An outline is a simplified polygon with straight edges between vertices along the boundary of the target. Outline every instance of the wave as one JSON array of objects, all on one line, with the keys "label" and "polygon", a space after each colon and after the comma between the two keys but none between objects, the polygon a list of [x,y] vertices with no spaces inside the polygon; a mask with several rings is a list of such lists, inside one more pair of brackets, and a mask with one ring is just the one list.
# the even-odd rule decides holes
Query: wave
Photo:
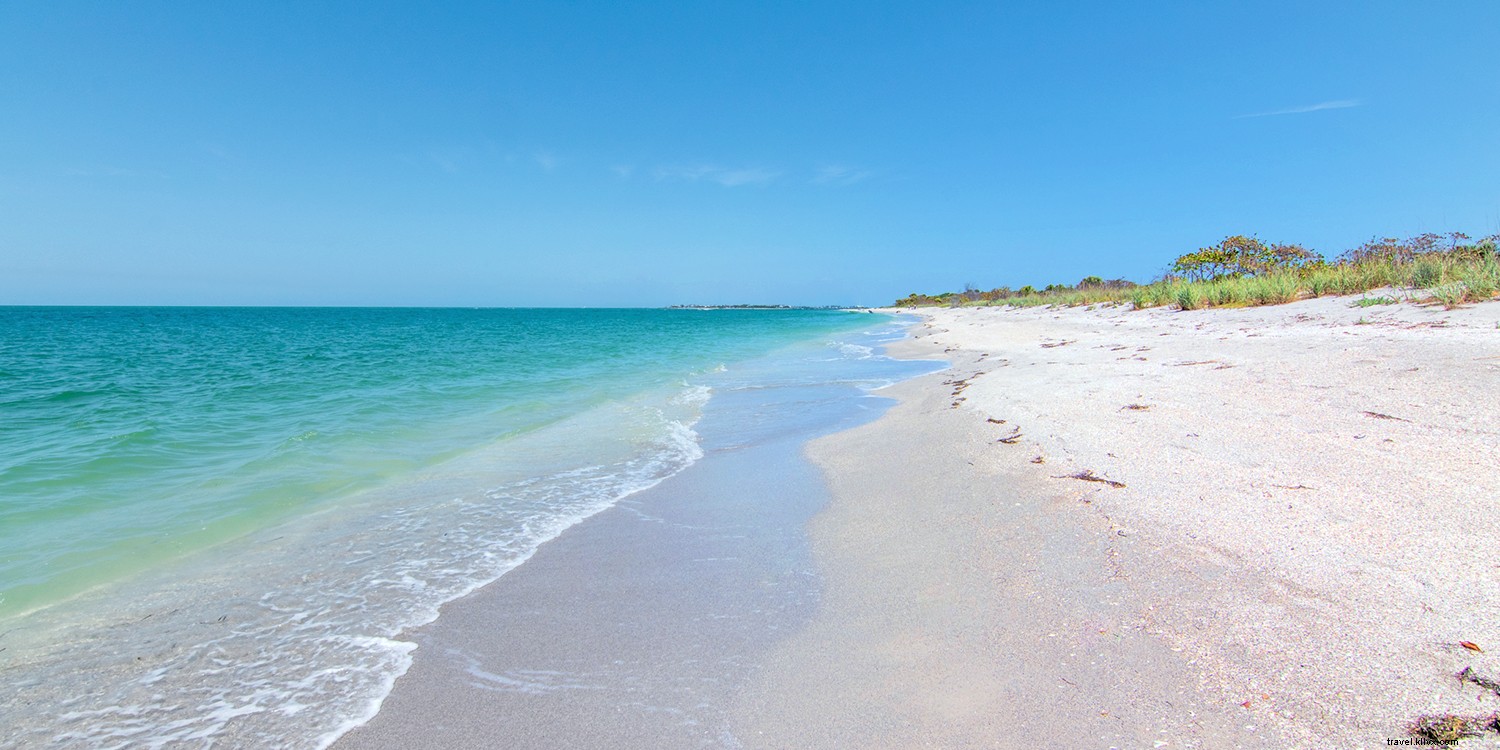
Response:
[{"label": "wave", "polygon": [[571,526],[681,471],[703,456],[693,426],[712,390],[691,386],[598,407],[538,431],[472,452],[396,484],[356,495],[308,518],[188,557],[167,571],[88,594],[36,614],[7,640],[7,680],[18,688],[0,699],[0,718],[9,726],[2,746],[61,745],[73,747],[255,745],[323,748],[374,715],[396,679],[410,667],[414,646],[401,633],[435,620],[442,605],[498,579]]}]

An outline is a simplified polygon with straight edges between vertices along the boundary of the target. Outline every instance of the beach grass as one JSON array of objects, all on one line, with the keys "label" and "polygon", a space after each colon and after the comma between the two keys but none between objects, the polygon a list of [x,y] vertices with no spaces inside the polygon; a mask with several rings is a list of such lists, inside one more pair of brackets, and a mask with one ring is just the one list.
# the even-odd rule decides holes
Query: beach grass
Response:
[{"label": "beach grass", "polygon": [[1194,284],[1180,284],[1174,290],[1173,297],[1180,308],[1184,310],[1193,310],[1205,307],[1208,299],[1206,292],[1202,285]]},{"label": "beach grass", "polygon": [[1441,250],[1421,241],[1431,234],[1400,243],[1392,240],[1367,243],[1331,263],[1319,259],[1299,266],[1271,267],[1257,273],[1238,273],[1205,278],[1188,278],[1169,274],[1147,284],[1090,277],[1074,286],[1051,285],[1039,290],[1027,286],[1014,291],[1004,288],[929,295],[913,294],[895,303],[899,307],[946,306],[1077,307],[1091,305],[1128,305],[1135,309],[1170,306],[1185,310],[1283,304],[1301,299],[1359,294],[1386,288],[1397,290],[1395,294],[1367,297],[1353,303],[1361,307],[1406,301],[1422,304],[1439,304],[1449,309],[1469,303],[1492,299],[1500,289],[1500,261],[1492,238],[1473,245],[1453,245]]}]

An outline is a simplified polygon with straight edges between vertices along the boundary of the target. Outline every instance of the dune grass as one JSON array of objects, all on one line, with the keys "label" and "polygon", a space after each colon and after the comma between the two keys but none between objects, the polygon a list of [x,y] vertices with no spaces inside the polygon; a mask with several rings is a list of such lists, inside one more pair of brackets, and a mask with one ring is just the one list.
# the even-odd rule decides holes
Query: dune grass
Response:
[{"label": "dune grass", "polygon": [[[1085,285],[1002,297],[998,299],[966,298],[959,294],[925,297],[914,295],[896,304],[903,306],[938,305],[1035,307],[1040,306],[1127,305],[1140,309],[1172,305],[1184,310],[1218,307],[1272,305],[1310,298],[1359,294],[1388,287],[1406,291],[1402,298],[1410,302],[1440,304],[1450,309],[1463,304],[1492,299],[1500,288],[1500,261],[1493,250],[1477,252],[1433,251],[1407,258],[1367,258],[1257,275],[1194,281],[1169,277],[1145,285],[1117,286]],[[1359,306],[1394,303],[1395,297],[1382,296],[1354,302]]]}]

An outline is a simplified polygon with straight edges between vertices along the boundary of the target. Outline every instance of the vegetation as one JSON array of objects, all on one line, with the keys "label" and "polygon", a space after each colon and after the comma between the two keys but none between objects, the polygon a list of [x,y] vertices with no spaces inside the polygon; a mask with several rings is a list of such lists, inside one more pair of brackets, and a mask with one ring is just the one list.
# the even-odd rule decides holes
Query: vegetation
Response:
[{"label": "vegetation", "polygon": [[[1039,290],[1030,284],[1014,290],[1004,286],[984,292],[971,285],[962,292],[927,295],[914,293],[896,302],[897,307],[999,305],[1015,306],[1129,304],[1137,309],[1173,305],[1185,310],[1213,307],[1280,304],[1304,298],[1361,293],[1391,287],[1409,301],[1432,301],[1450,309],[1465,303],[1491,299],[1500,289],[1500,234],[1472,242],[1470,236],[1456,232],[1444,236],[1428,233],[1404,240],[1375,238],[1330,260],[1299,245],[1267,244],[1253,236],[1233,235],[1216,244],[1178,257],[1167,272],[1150,284],[1138,285],[1126,280],[1089,276],[1074,285],[1050,284]],[[1397,302],[1396,297],[1383,296],[1356,301],[1360,307]]]},{"label": "vegetation", "polygon": [[1191,281],[1203,281],[1261,275],[1284,270],[1310,268],[1322,263],[1320,256],[1298,245],[1266,244],[1252,236],[1235,235],[1226,238],[1217,244],[1179,257],[1172,267],[1173,274]]},{"label": "vegetation", "polygon": [[1500,730],[1500,717],[1494,714],[1481,716],[1464,716],[1449,714],[1422,715],[1407,726],[1408,735],[1431,744],[1454,744],[1463,739],[1481,736],[1486,733]]}]

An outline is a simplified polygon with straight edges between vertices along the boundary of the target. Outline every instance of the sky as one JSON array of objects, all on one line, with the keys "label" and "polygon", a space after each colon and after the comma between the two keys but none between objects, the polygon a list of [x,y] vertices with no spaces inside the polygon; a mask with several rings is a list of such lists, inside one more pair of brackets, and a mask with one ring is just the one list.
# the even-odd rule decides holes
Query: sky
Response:
[{"label": "sky", "polygon": [[607,306],[734,303],[883,304],[912,292],[1076,282],[1087,275],[1150,281],[1180,255],[1235,233],[1296,242],[1333,256],[1370,238],[1456,230],[1479,236],[1500,232],[1500,71],[1493,58],[1499,2],[816,2],[682,3],[96,2],[0,1],[0,304]]}]

